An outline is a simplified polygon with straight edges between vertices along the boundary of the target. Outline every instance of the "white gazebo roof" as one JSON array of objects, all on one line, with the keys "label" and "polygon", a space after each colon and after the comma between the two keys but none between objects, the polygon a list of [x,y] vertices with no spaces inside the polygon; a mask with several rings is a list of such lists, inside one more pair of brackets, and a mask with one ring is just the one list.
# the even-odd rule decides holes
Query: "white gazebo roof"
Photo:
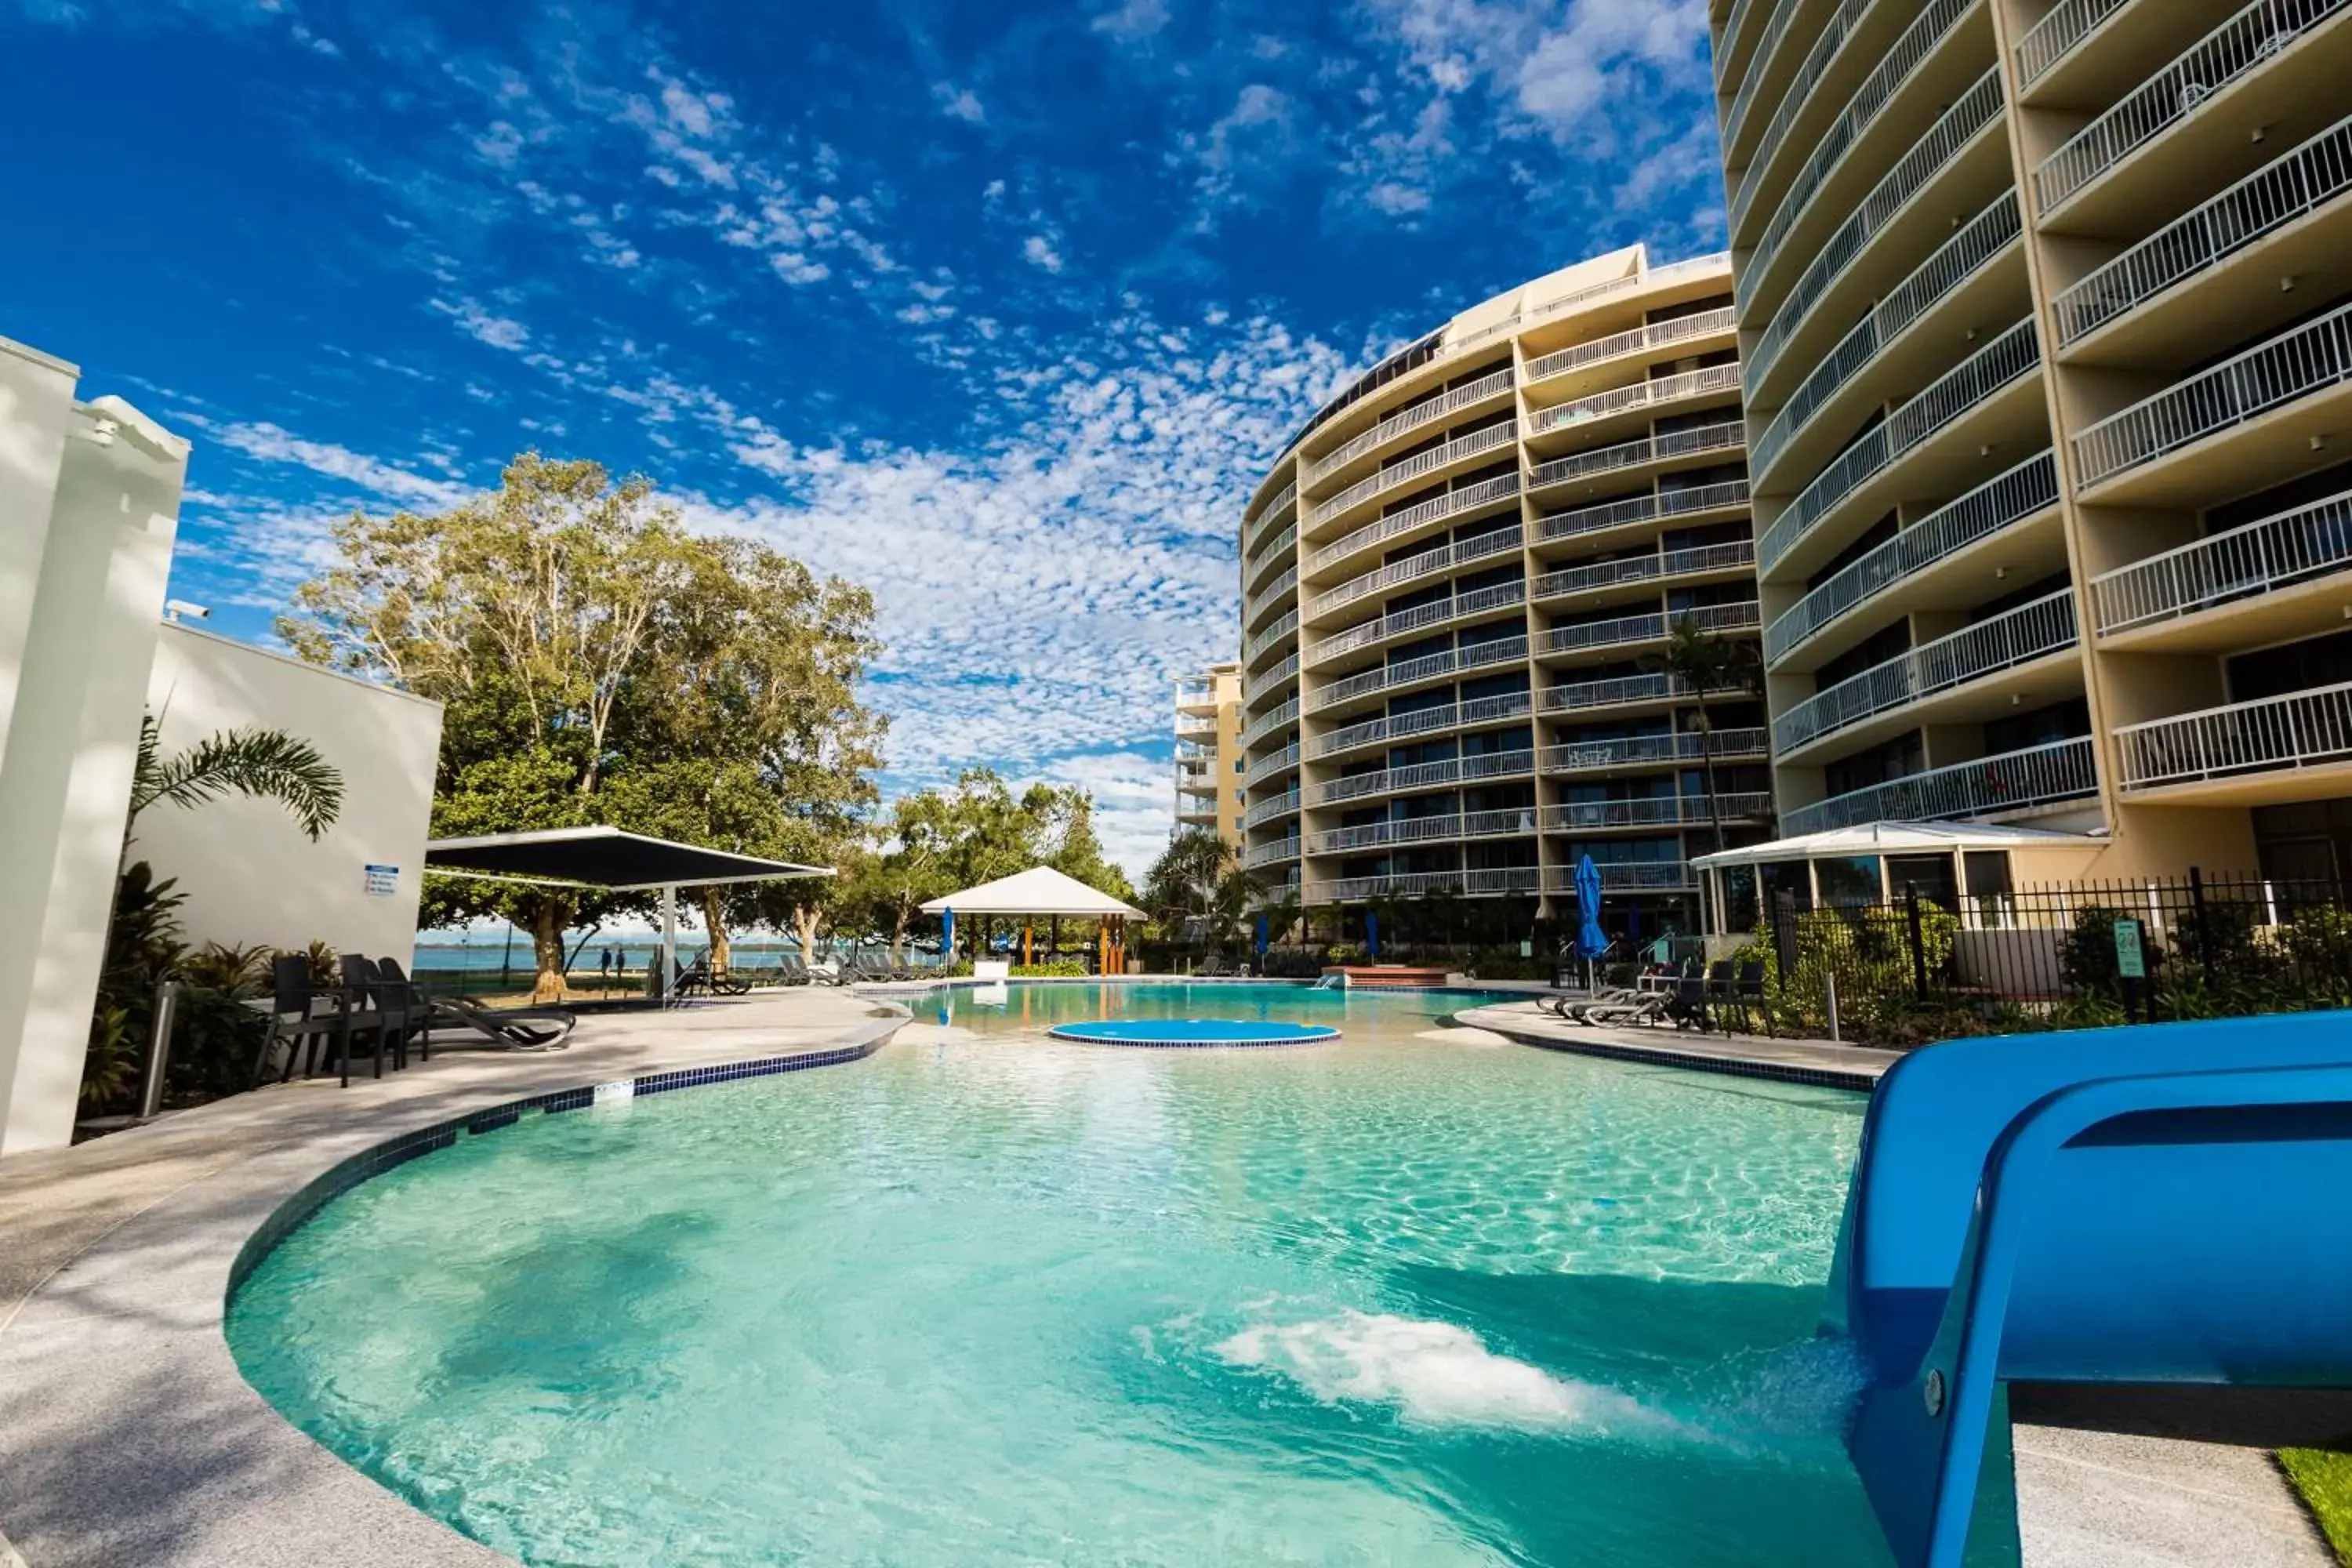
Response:
[{"label": "white gazebo roof", "polygon": [[1144,912],[1048,867],[1038,867],[924,903],[920,909],[931,914],[951,910],[958,914],[1024,915],[1144,918]]},{"label": "white gazebo roof", "polygon": [[2104,847],[2104,840],[2083,835],[2017,826],[1973,823],[1880,822],[1805,835],[1694,857],[1692,865],[1706,870],[1767,863],[1870,856],[1947,854],[1958,851],[2048,848],[2095,849]]}]

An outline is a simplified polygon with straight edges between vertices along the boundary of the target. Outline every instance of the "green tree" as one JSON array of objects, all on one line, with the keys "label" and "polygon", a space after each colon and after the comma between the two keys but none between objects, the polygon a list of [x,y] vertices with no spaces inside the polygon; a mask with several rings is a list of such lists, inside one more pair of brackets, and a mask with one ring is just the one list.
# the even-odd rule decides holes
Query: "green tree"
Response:
[{"label": "green tree", "polygon": [[274,802],[282,806],[309,837],[315,841],[338,819],[343,798],[343,778],[310,743],[277,729],[238,729],[216,733],[170,757],[162,755],[160,726],[152,713],[142,717],[126,825],[126,841],[141,813],[161,803],[187,810],[231,794]]},{"label": "green tree", "polygon": [[1702,628],[1685,613],[1674,621],[1666,648],[1642,660],[1652,672],[1665,675],[1693,696],[1701,743],[1701,758],[1707,795],[1707,816],[1714,850],[1721,850],[1725,843],[1719,813],[1711,697],[1731,689],[1755,693],[1762,679],[1755,644],[1725,639]]},{"label": "green tree", "polygon": [[1178,833],[1147,873],[1141,905],[1164,933],[1177,938],[1196,921],[1212,946],[1225,946],[1235,939],[1261,889],[1256,879],[1242,867],[1235,847],[1213,830],[1192,826]]}]

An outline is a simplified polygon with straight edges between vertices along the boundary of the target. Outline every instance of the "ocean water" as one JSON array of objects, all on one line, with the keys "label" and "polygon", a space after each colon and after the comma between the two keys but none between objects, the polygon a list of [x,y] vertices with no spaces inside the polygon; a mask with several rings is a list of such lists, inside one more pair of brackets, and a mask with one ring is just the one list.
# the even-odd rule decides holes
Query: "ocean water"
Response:
[{"label": "ocean water", "polygon": [[962,1000],[866,1062],[521,1122],[411,1163],[332,1203],[268,1259],[232,1303],[230,1342],[247,1375],[282,1412],[349,1461],[476,1539],[530,1564],[1883,1564],[1885,1553],[1837,1440],[1855,1374],[1836,1344],[1812,1337],[1861,1116],[1859,1097],[1423,1037],[1436,999],[1363,998],[1342,1045],[1258,1051],[1142,1051],[1055,1043]]}]

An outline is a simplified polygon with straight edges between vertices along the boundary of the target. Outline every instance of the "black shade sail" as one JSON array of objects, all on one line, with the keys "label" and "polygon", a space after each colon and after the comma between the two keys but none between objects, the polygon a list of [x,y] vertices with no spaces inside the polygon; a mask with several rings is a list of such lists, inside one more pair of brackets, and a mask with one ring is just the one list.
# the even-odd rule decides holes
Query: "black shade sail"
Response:
[{"label": "black shade sail", "polygon": [[835,875],[833,868],[773,860],[676,842],[604,826],[431,840],[426,847],[426,871],[586,886],[619,891]]}]

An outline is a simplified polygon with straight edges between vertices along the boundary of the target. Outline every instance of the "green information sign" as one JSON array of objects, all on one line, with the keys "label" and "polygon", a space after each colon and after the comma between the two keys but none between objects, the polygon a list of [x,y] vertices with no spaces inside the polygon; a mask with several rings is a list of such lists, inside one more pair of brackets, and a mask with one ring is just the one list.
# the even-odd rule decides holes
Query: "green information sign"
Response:
[{"label": "green information sign", "polygon": [[2119,973],[2124,979],[2143,980],[2146,976],[2142,922],[2134,919],[2118,919],[2114,925],[2114,936]]}]

